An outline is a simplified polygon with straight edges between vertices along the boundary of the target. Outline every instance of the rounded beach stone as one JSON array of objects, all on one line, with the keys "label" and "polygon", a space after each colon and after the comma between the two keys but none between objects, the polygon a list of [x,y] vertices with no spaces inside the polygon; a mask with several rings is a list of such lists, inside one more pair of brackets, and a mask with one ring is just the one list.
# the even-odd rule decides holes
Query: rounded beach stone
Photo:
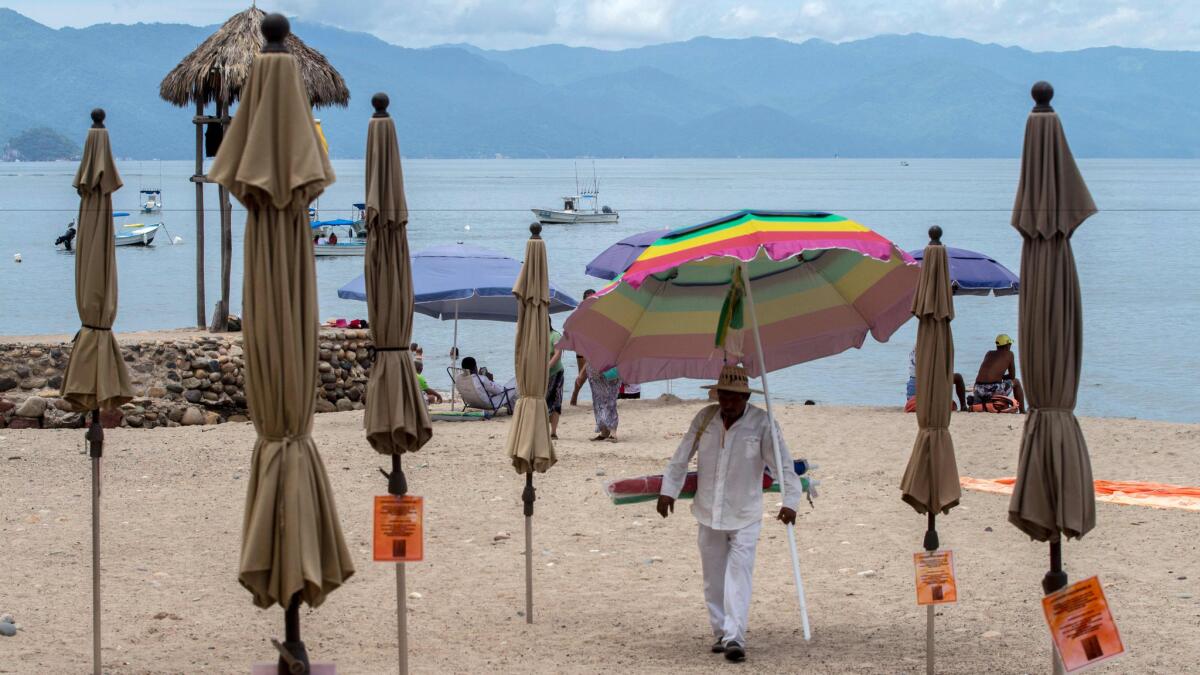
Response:
[{"label": "rounded beach stone", "polygon": [[350,399],[346,398],[341,398],[337,400],[336,407],[337,411],[350,411],[354,409],[353,403]]},{"label": "rounded beach stone", "polygon": [[205,416],[198,408],[192,407],[188,407],[183,413],[180,422],[183,425],[188,426],[203,425],[205,422]]},{"label": "rounded beach stone", "polygon": [[195,389],[191,389],[183,392],[184,399],[191,403],[198,403],[203,397],[203,393],[200,391]]},{"label": "rounded beach stone", "polygon": [[28,418],[40,418],[46,410],[48,403],[46,399],[37,396],[33,396],[28,398],[17,406],[14,412],[16,416]]},{"label": "rounded beach stone", "polygon": [[335,405],[331,403],[323,397],[320,397],[316,399],[315,409],[317,413],[324,413],[335,412],[337,409]]},{"label": "rounded beach stone", "polygon": [[16,629],[14,624],[6,622],[0,622],[0,635],[8,637],[12,637],[16,635]]}]

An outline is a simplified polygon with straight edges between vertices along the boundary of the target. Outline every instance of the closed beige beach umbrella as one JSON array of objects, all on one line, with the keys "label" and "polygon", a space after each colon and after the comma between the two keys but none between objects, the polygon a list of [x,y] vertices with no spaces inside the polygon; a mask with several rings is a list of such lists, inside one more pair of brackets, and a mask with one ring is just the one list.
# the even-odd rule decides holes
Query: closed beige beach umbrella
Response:
[{"label": "closed beige beach umbrella", "polygon": [[[959,502],[961,491],[952,438],[948,428],[951,417],[949,401],[953,374],[954,347],[950,324],[954,315],[948,256],[941,242],[942,228],[935,226],[930,229],[930,242],[924,251],[922,267],[911,311],[919,319],[916,349],[917,409],[916,413],[919,429],[910,459],[901,482],[902,498],[919,513],[927,514],[928,526],[924,541],[925,551],[937,551],[939,544],[935,523],[936,512],[948,513]],[[934,607],[927,604],[927,673],[935,673],[933,635]]]},{"label": "closed beige beach umbrella", "polygon": [[938,512],[946,513],[959,503],[961,492],[952,439],[948,427],[951,418],[950,395],[952,385],[954,349],[950,323],[954,317],[947,253],[940,241],[941,228],[935,226],[930,232],[931,242],[925,249],[921,272],[911,311],[918,319],[916,351],[917,409],[916,414],[919,430],[910,459],[901,482],[902,498],[919,513],[932,516]]},{"label": "closed beige beach umbrella", "polygon": [[255,605],[265,608],[277,603],[287,609],[286,661],[308,661],[299,633],[299,602],[317,607],[355,571],[341,530],[326,472],[311,435],[317,383],[318,323],[314,261],[307,207],[336,178],[317,135],[296,64],[282,43],[290,28],[285,17],[274,13],[262,21],[267,44],[254,62],[239,108],[210,171],[211,178],[227,187],[246,208],[243,322],[247,400],[257,434],[245,510],[239,580],[252,594]]},{"label": "closed beige beach umbrella", "polygon": [[[401,466],[401,454],[418,450],[432,438],[432,426],[408,348],[412,334],[413,291],[406,230],[408,218],[400,156],[394,123],[386,110],[390,99],[380,92],[371,99],[375,112],[368,126],[365,177],[366,181],[365,216],[368,233],[366,257],[364,261],[368,311],[376,357],[371,367],[364,422],[369,442],[377,451],[392,457],[392,470],[389,476],[389,493],[398,497],[407,494],[407,485]],[[396,563],[399,649],[399,672],[407,673],[407,618],[404,563]]]},{"label": "closed beige beach umbrella", "polygon": [[531,236],[526,245],[524,262],[513,291],[518,300],[518,316],[515,346],[515,367],[519,397],[515,407],[506,444],[506,452],[517,472],[527,477],[522,497],[524,505],[526,544],[526,622],[532,624],[532,519],[535,496],[532,479],[534,471],[544,473],[557,461],[550,436],[549,417],[545,399],[548,384],[549,332],[549,309],[550,299],[547,255],[544,241],[540,237],[541,226],[535,223],[530,226]]},{"label": "closed beige beach umbrella", "polygon": [[1034,539],[1051,542],[1051,568],[1042,581],[1047,594],[1066,586],[1067,578],[1061,567],[1061,536],[1080,538],[1095,526],[1095,503],[1092,473],[1086,443],[1074,414],[1083,352],[1081,293],[1070,240],[1075,229],[1097,210],[1069,149],[1060,120],[1049,103],[1054,93],[1049,83],[1039,82],[1032,89],[1036,104],[1027,121],[1020,177],[1011,223],[1023,237],[1019,315],[1019,348],[1028,413],[1025,423],[1014,490],[1009,507],[1009,521]]},{"label": "closed beige beach umbrella", "polygon": [[91,411],[90,427],[87,436],[92,473],[93,663],[93,673],[101,673],[101,614],[99,553],[100,545],[99,505],[101,460],[104,438],[99,411],[113,409],[131,400],[133,395],[128,374],[118,345],[111,329],[116,317],[118,294],[112,203],[112,194],[123,185],[112,155],[108,132],[104,126],[105,112],[97,108],[90,113],[93,122],[86,139],[81,162],[73,183],[80,197],[75,260],[75,294],[81,328],[74,340],[68,364],[63,377],[62,396],[76,411]]}]

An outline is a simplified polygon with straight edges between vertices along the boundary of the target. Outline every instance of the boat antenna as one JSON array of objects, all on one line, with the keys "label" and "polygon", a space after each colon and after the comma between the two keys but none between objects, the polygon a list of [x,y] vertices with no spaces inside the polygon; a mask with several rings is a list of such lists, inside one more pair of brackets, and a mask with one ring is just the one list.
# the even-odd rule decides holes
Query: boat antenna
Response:
[{"label": "boat antenna", "polygon": [[592,162],[593,166],[593,194],[598,195],[598,180],[597,176],[595,163],[594,158]]},{"label": "boat antenna", "polygon": [[576,195],[580,193],[577,161],[574,162],[575,178],[575,189]]}]

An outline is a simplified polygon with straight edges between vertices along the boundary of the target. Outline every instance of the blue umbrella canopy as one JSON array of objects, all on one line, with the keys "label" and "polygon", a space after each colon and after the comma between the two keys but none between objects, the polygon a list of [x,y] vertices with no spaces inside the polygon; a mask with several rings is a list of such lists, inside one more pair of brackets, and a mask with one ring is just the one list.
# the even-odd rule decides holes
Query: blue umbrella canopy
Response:
[{"label": "blue umbrella canopy", "polygon": [[[497,252],[465,244],[452,244],[432,247],[415,253],[411,258],[414,289],[414,311],[442,320],[469,319],[517,322],[517,302],[512,290],[521,269],[521,262]],[[550,284],[550,313],[569,311],[578,305],[577,301]],[[338,290],[338,297],[366,301],[365,278],[361,275]]]},{"label": "blue umbrella canopy", "polygon": [[670,230],[659,229],[632,235],[615,243],[607,248],[586,265],[586,275],[608,280],[614,280],[623,273],[643,251]]},{"label": "blue umbrella canopy", "polygon": [[[960,248],[947,247],[951,284],[954,295],[984,295],[993,294],[997,296],[1014,295],[1018,293],[1020,284],[1018,276],[996,260],[984,254]],[[923,261],[923,249],[909,252],[916,260]]]}]

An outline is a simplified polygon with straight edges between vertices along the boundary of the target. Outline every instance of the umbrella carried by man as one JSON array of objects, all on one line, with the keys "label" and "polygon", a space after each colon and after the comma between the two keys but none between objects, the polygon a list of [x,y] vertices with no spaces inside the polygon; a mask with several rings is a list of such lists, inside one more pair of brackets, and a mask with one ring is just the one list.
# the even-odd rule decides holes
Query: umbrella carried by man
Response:
[{"label": "umbrella carried by man", "polygon": [[527,243],[521,272],[511,292],[518,301],[518,317],[514,359],[519,396],[513,412],[513,418],[505,446],[505,451],[517,473],[525,476],[526,484],[521,497],[524,505],[526,550],[526,623],[533,623],[532,576],[532,518],[534,511],[535,491],[533,485],[533,472],[544,473],[556,463],[557,459],[551,437],[548,411],[545,399],[548,382],[550,348],[549,325],[549,308],[551,301],[546,246],[540,236],[541,224],[535,223],[530,226],[531,235]]},{"label": "umbrella carried by man", "polygon": [[[387,111],[389,100],[386,94],[378,93],[371,99],[375,111],[368,125],[366,156],[366,196],[364,207],[367,235],[364,279],[369,290],[367,305],[372,339],[376,355],[369,376],[364,424],[369,442],[376,451],[391,457],[392,469],[388,476],[388,493],[396,498],[406,497],[408,486],[401,465],[401,455],[419,450],[432,438],[432,424],[417,378],[412,355],[408,352],[412,331],[413,286],[410,267],[407,234],[408,213],[404,191],[401,161],[394,122]],[[403,675],[408,671],[405,562],[396,562],[399,671]]]},{"label": "umbrella carried by man", "polygon": [[315,129],[297,65],[283,42],[291,29],[285,16],[271,13],[262,21],[262,30],[267,43],[255,60],[238,109],[210,171],[211,179],[226,186],[246,208],[243,322],[247,397],[256,437],[243,526],[239,580],[262,609],[277,604],[286,609],[286,638],[279,647],[281,668],[308,667],[307,653],[300,636],[299,603],[317,607],[355,571],[344,539],[326,472],[311,434],[317,385],[318,317],[315,273],[307,208],[336,178]]},{"label": "umbrella carried by man", "polygon": [[[623,381],[637,383],[673,378],[718,379],[728,366],[742,363],[746,377],[761,377],[776,467],[784,466],[765,373],[862,346],[868,334],[884,342],[910,317],[911,302],[919,272],[913,260],[887,239],[856,222],[836,214],[743,211],[695,226],[673,230],[648,247],[615,283],[584,302],[565,324],[565,349],[574,349],[599,368],[616,367]],[[793,527],[787,529],[805,638],[810,634]],[[788,503],[786,485],[782,497]]]},{"label": "umbrella carried by man", "polygon": [[96,674],[101,672],[100,536],[99,505],[104,434],[100,416],[101,410],[112,410],[131,400],[133,393],[126,367],[112,329],[117,314],[118,294],[112,203],[112,195],[122,184],[112,153],[103,109],[94,109],[91,114],[93,122],[86,139],[81,162],[73,183],[80,198],[75,266],[75,289],[77,309],[82,325],[74,339],[69,360],[63,378],[62,397],[75,411],[90,412],[90,428],[86,434],[92,472],[93,669]]},{"label": "umbrella carried by man", "polygon": [[[1062,568],[1061,537],[1080,538],[1095,527],[1095,502],[1092,472],[1086,442],[1074,413],[1083,353],[1082,299],[1071,242],[1075,230],[1097,210],[1069,148],[1060,119],[1050,104],[1054,90],[1048,82],[1037,82],[1031,90],[1035,105],[1027,120],[1019,181],[1011,223],[1023,239],[1019,312],[1019,348],[1028,412],[1021,443],[1016,480],[1009,507],[1008,521],[1033,539],[1050,543],[1050,567],[1041,584],[1046,595],[1067,586],[1067,576]],[[1054,670],[1060,673],[1061,663],[1053,656]]]},{"label": "umbrella carried by man", "polygon": [[[901,481],[902,499],[920,514],[927,514],[928,525],[924,540],[924,549],[931,553],[940,548],[934,520],[938,512],[947,513],[959,502],[961,491],[951,435],[948,428],[951,416],[948,402],[953,376],[954,345],[950,324],[954,317],[954,311],[947,249],[941,243],[942,228],[935,226],[930,229],[930,242],[923,252],[923,264],[912,306],[912,313],[919,319],[916,352],[918,435]],[[934,605],[927,606],[927,673],[935,673],[933,643]]]}]

